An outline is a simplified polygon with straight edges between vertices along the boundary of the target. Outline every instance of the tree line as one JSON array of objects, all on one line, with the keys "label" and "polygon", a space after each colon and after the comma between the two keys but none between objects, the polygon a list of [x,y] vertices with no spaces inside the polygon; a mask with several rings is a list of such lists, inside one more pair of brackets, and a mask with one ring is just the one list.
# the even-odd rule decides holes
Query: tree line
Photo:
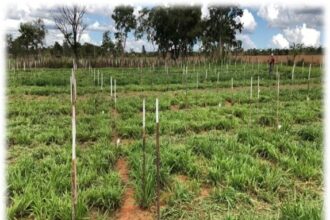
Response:
[{"label": "tree line", "polygon": [[[142,8],[135,17],[133,6],[117,6],[109,18],[114,20],[116,30],[113,34],[115,39],[111,39],[111,34],[109,30],[104,32],[101,45],[96,45],[89,43],[80,44],[80,39],[87,26],[85,22],[86,7],[75,6],[69,7],[61,7],[55,10],[52,16],[57,28],[63,35],[64,40],[62,44],[55,42],[54,45],[46,46],[44,42],[47,31],[43,20],[39,18],[34,21],[22,22],[18,30],[19,35],[15,40],[12,35],[7,34],[7,50],[9,55],[14,58],[29,57],[37,58],[41,56],[60,57],[67,57],[72,56],[76,59],[81,58],[112,57],[135,56],[152,56],[156,55],[164,58],[169,57],[175,60],[179,58],[184,59],[189,56],[196,54],[202,54],[213,59],[220,59],[229,54],[236,54],[258,55],[274,53],[280,55],[284,55],[293,53],[322,54],[322,48],[305,47],[301,44],[292,44],[289,49],[251,49],[244,51],[242,47],[242,41],[236,39],[236,35],[243,30],[243,24],[236,19],[243,16],[243,10],[236,6],[226,6],[210,5],[208,8],[208,16],[202,17],[201,6],[182,6],[164,7],[158,6],[151,8]],[[136,53],[132,48],[129,52],[125,52],[127,40],[130,33],[136,39],[146,38],[153,45],[158,48],[156,51],[147,53],[143,44],[140,53]]]}]

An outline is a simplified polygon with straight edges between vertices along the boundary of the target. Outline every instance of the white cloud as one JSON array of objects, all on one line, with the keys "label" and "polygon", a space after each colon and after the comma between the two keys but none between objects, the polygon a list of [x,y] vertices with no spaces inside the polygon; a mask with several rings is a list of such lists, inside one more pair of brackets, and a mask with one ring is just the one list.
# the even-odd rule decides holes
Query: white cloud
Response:
[{"label": "white cloud", "polygon": [[243,31],[251,32],[254,31],[257,25],[257,24],[252,13],[247,9],[245,9],[244,8],[242,17],[236,17],[236,22],[238,23],[242,23],[243,25]]},{"label": "white cloud", "polygon": [[306,24],[301,25],[303,26],[297,26],[294,28],[287,28],[283,30],[283,34],[280,33],[274,36],[273,35],[272,41],[273,45],[279,48],[288,48],[289,44],[296,43],[300,43],[305,45],[303,46],[311,46],[315,47],[320,46],[320,37],[321,33],[317,30],[312,28],[308,28]]},{"label": "white cloud", "polygon": [[236,38],[237,40],[241,40],[242,42],[242,46],[245,50],[246,49],[256,48],[256,46],[254,42],[252,40],[248,34],[246,34],[238,33],[237,35],[236,33]]},{"label": "white cloud", "polygon": [[157,50],[157,46],[153,47],[152,43],[147,41],[146,39],[140,39],[136,40],[136,39],[132,37],[133,38],[128,38],[126,42],[126,46],[125,51],[130,51],[130,49],[132,49],[136,52],[141,52],[142,50],[142,46],[144,45],[147,52]]},{"label": "white cloud", "polygon": [[287,39],[289,39],[289,41],[297,43],[302,43],[306,46],[319,46],[320,44],[320,31],[318,31],[315,29],[311,28],[307,28],[306,24],[305,23],[300,27],[297,26],[297,27],[293,29],[288,28],[284,30],[284,33]]},{"label": "white cloud", "polygon": [[137,18],[139,15],[139,11],[143,9],[142,8],[141,6],[135,6],[134,8],[133,15]]},{"label": "white cloud", "polygon": [[92,31],[102,32],[110,30],[112,32],[114,32],[115,29],[114,29],[113,25],[109,25],[109,26],[102,24],[101,24],[97,21],[93,22],[95,23],[90,24],[87,28],[87,30]]},{"label": "white cloud", "polygon": [[88,43],[92,43],[91,37],[90,37],[89,33],[86,32],[82,34],[80,38],[80,42],[81,44]]},{"label": "white cloud", "polygon": [[280,10],[279,6],[275,4],[269,4],[264,6],[263,6],[259,8],[259,10],[257,14],[261,17],[264,18],[269,21],[273,21],[277,19],[279,14],[279,10]]},{"label": "white cloud", "polygon": [[318,7],[305,6],[295,7],[289,7],[286,5],[272,4],[268,4],[260,7],[257,13],[257,15],[266,20],[270,27],[275,27],[282,28],[293,27],[299,24],[306,23],[310,27],[316,28],[320,28],[323,24],[323,12],[322,8]]},{"label": "white cloud", "polygon": [[206,3],[204,3],[201,8],[201,18],[203,19],[209,17],[209,13],[208,6]]},{"label": "white cloud", "polygon": [[62,44],[64,39],[63,34],[58,30],[48,30],[48,32],[45,37],[45,44],[46,46],[55,45],[53,44],[57,41],[60,44]]},{"label": "white cloud", "polygon": [[285,38],[284,37],[281,33],[278,34],[272,37],[272,44],[277,48],[283,49],[285,48],[289,48],[289,43],[287,39]]}]

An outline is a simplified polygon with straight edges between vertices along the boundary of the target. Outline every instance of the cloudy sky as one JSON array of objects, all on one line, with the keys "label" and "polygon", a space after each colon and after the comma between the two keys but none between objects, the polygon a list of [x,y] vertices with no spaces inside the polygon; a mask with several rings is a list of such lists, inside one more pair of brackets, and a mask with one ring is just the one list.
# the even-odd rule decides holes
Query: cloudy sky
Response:
[{"label": "cloudy sky", "polygon": [[[281,5],[280,3],[275,3],[254,7],[240,6],[244,11],[243,17],[236,19],[244,24],[244,30],[236,36],[238,39],[242,40],[244,49],[255,48],[288,48],[291,43],[302,43],[307,46],[325,46],[324,33],[324,12],[321,7],[309,6],[303,6],[297,7]],[[22,2],[21,4],[9,4],[7,8],[5,22],[7,33],[11,33],[15,37],[19,36],[18,29],[20,22],[24,22],[31,21],[41,17],[44,21],[48,31],[45,42],[46,45],[53,45],[55,41],[62,43],[63,39],[62,35],[56,28],[52,19],[52,12],[58,7],[54,4],[31,4]],[[88,25],[87,29],[81,38],[81,43],[88,42],[100,45],[102,40],[102,33],[107,30],[110,30],[113,41],[115,29],[114,21],[111,19],[111,15],[114,5],[98,4],[88,4],[87,9],[88,13],[86,14],[85,21]],[[126,50],[134,49],[136,51],[141,51],[142,45],[145,45],[147,51],[151,51],[157,48],[145,39],[137,40],[134,38],[133,34],[129,34],[127,42]],[[132,4],[135,8],[134,14],[137,14],[140,9],[145,6],[150,7],[151,5],[145,5]],[[206,3],[202,7],[202,17],[208,16]]]}]

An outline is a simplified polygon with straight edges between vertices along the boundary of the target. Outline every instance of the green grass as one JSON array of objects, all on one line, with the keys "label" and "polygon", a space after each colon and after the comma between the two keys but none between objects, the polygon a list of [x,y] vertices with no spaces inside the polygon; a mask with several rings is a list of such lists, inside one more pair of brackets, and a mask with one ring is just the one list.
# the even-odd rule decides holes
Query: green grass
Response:
[{"label": "green grass", "polygon": [[[249,99],[250,77],[258,77],[255,66],[247,65],[245,75],[241,64],[235,69],[232,63],[227,72],[224,66],[203,66],[190,67],[186,80],[182,75],[181,67],[171,67],[167,76],[163,67],[149,68],[139,71],[135,68],[105,68],[100,70],[104,75],[104,90],[96,85],[88,69],[79,69],[77,73],[77,132],[78,184],[78,219],[89,219],[91,215],[101,219],[113,218],[122,205],[125,187],[115,167],[118,157],[125,156],[129,166],[129,184],[134,188],[136,204],[154,215],[155,199],[155,97],[160,99],[161,187],[161,219],[318,219],[322,218],[323,194],[323,89],[320,83],[322,76],[319,67],[313,67],[311,77],[310,101],[306,102],[307,90],[307,71],[301,75],[298,67],[293,88],[291,84],[291,66],[280,66],[281,80],[279,115],[280,130],[276,126],[276,80],[268,78],[266,65],[260,65],[260,100],[256,96],[256,80],[253,89],[253,100]],[[71,219],[71,112],[69,83],[70,69],[36,69],[36,70],[9,72],[7,88],[7,141],[8,145],[7,164],[7,214],[10,219]],[[146,97],[146,131],[147,135],[146,156],[146,183],[142,184],[142,164],[141,115],[143,97]],[[113,114],[114,101],[110,98],[109,84],[110,76],[118,80],[117,118]],[[121,141],[120,147],[116,147],[112,139],[115,132]],[[231,90],[231,77],[234,77],[234,91]],[[205,189],[210,192],[207,196],[200,196]],[[199,73],[199,86],[196,90],[197,72]],[[209,73],[206,81],[204,73],[207,68]]]}]

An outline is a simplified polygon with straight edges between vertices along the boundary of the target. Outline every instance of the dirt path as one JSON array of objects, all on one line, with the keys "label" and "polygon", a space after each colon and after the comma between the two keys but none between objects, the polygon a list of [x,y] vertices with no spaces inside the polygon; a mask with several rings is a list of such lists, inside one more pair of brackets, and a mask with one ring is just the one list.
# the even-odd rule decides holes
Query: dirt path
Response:
[{"label": "dirt path", "polygon": [[116,219],[123,220],[152,220],[153,218],[151,213],[146,210],[146,211],[140,209],[138,205],[136,203],[134,196],[134,190],[130,184],[129,182],[128,167],[127,163],[125,159],[126,158],[119,158],[116,165],[116,169],[119,173],[120,177],[124,183],[125,183],[126,187],[123,198],[123,202],[121,207],[119,211],[116,215]]}]

